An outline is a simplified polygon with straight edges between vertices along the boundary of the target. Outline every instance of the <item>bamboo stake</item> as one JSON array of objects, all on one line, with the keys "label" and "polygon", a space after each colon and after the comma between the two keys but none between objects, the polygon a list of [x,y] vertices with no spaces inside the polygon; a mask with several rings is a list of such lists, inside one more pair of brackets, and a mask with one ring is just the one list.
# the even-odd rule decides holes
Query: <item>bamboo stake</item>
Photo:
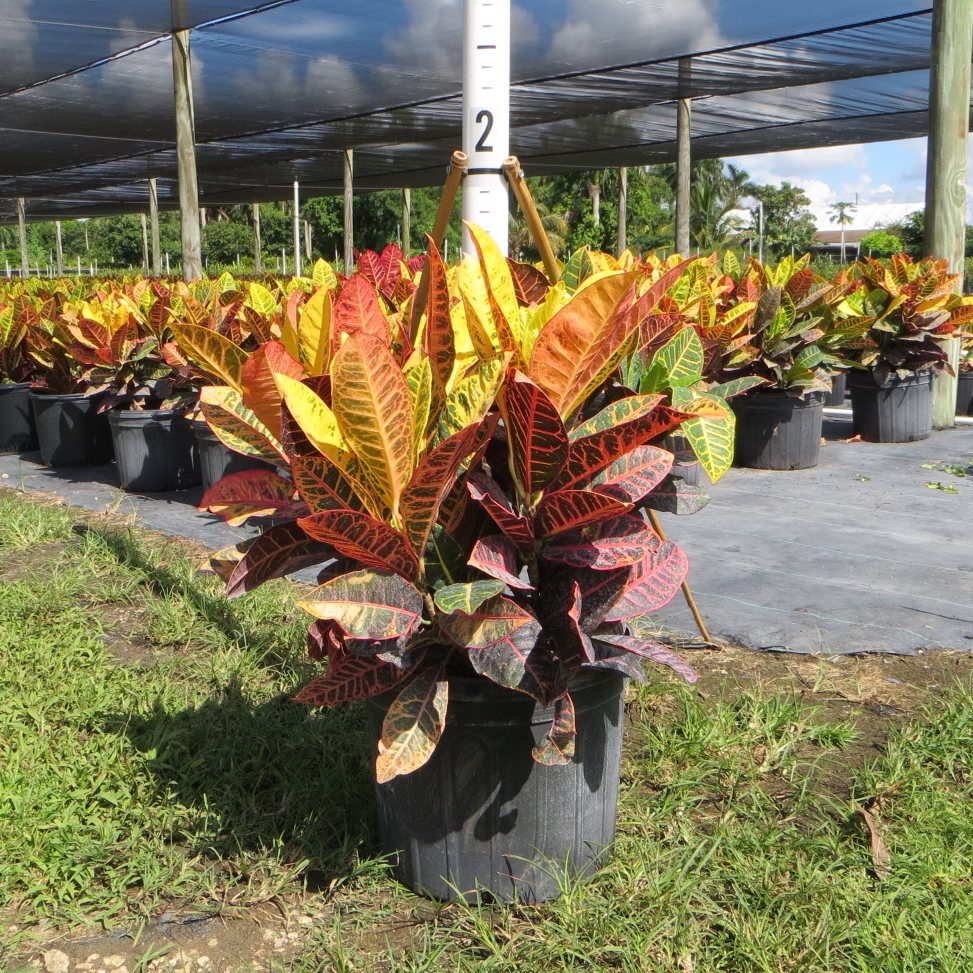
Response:
[{"label": "bamboo stake", "polygon": [[560,276],[560,268],[551,247],[550,242],[523,175],[518,158],[511,155],[501,166],[523,213],[533,240],[539,251],[549,278],[552,283],[557,283]]},{"label": "bamboo stake", "polygon": [[[444,186],[431,236],[436,247],[441,250],[452,209],[468,160],[467,155],[459,149],[452,153],[449,171]],[[410,338],[414,345],[418,331],[418,326],[428,298],[429,278],[428,269],[422,273],[413,304],[410,325]]]},{"label": "bamboo stake", "polygon": [[[684,581],[681,586],[684,597],[697,625],[698,629],[704,640],[712,645],[712,641],[687,582]],[[653,528],[664,543],[667,539],[655,511],[651,509],[646,509]]]}]

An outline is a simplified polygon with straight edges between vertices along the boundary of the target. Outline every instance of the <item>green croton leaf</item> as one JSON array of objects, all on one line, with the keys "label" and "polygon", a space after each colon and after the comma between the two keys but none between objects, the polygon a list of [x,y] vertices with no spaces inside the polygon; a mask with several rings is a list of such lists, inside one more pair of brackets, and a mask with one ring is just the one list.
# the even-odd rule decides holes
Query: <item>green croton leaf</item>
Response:
[{"label": "green croton leaf", "polygon": [[448,702],[448,683],[442,679],[441,668],[422,670],[405,685],[391,705],[384,719],[376,766],[377,783],[385,783],[398,776],[413,772],[429,761],[442,734]]},{"label": "green croton leaf", "polygon": [[435,595],[436,606],[442,611],[448,614],[459,612],[469,615],[476,611],[485,601],[501,593],[506,586],[504,581],[492,579],[450,585],[439,589]]}]

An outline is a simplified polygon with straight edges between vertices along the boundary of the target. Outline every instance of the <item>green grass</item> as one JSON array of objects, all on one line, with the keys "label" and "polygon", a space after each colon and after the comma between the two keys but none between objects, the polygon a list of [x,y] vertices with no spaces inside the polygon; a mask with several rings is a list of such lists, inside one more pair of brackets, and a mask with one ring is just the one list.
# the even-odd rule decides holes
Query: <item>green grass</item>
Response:
[{"label": "green grass", "polygon": [[[312,672],[304,659],[304,620],[284,582],[228,604],[215,581],[198,578],[177,546],[137,531],[77,526],[73,512],[0,493],[0,821],[0,905],[8,919],[0,964],[39,923],[133,923],[168,910],[208,914],[302,892],[307,911],[330,917],[307,931],[300,954],[279,968],[294,973],[385,971],[476,973],[564,970],[699,973],[966,973],[973,968],[973,701],[969,685],[942,689],[922,718],[895,728],[885,750],[864,763],[851,760],[856,725],[770,686],[709,700],[659,674],[630,693],[617,846],[610,864],[590,882],[566,887],[561,899],[538,908],[425,904],[401,890],[375,856],[369,769],[359,709],[311,714],[285,697]],[[873,859],[860,807],[870,807],[888,851],[888,871]],[[123,640],[100,621],[127,617]],[[28,551],[38,560],[33,574],[20,568]]]}]

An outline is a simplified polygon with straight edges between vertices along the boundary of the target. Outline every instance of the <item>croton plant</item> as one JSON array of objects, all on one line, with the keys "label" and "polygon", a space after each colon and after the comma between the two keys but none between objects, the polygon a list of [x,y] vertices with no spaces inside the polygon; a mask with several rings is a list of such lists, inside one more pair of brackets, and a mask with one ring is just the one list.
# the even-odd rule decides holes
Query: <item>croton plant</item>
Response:
[{"label": "croton plant", "polygon": [[669,476],[674,456],[658,444],[675,429],[695,419],[704,465],[716,477],[729,465],[726,411],[688,387],[677,409],[663,391],[640,394],[620,384],[620,364],[674,328],[663,298],[683,270],[588,254],[569,263],[555,285],[534,268],[506,260],[484,232],[470,227],[478,255],[449,270],[431,243],[423,271],[429,275],[428,302],[421,315],[411,313],[417,289],[409,267],[386,251],[382,273],[357,274],[317,290],[281,322],[280,337],[247,354],[225,336],[202,329],[176,331],[224,384],[203,389],[202,412],[217,435],[231,448],[270,460],[278,469],[229,475],[207,491],[201,506],[236,524],[256,515],[274,519],[261,535],[216,555],[209,561],[233,597],[300,568],[320,565],[319,584],[299,602],[310,615],[309,650],[328,667],[296,696],[299,701],[324,707],[390,692],[376,769],[380,782],[414,770],[428,760],[444,728],[451,675],[482,676],[554,708],[554,724],[533,755],[542,763],[566,763],[573,756],[575,729],[570,677],[582,669],[606,669],[643,679],[642,660],[664,663],[692,682],[695,674],[671,649],[639,634],[641,616],[668,603],[687,575],[687,555],[648,526],[639,508],[670,509],[695,491]]}]

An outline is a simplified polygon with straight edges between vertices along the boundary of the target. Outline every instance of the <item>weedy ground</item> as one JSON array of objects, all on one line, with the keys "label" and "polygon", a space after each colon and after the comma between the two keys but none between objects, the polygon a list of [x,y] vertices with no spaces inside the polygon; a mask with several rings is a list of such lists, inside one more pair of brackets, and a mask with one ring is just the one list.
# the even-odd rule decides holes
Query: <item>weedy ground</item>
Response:
[{"label": "weedy ground", "polygon": [[310,713],[287,698],[313,672],[304,655],[304,618],[293,606],[297,587],[283,581],[227,604],[216,581],[193,573],[202,551],[139,529],[125,519],[91,514],[7,490],[0,499],[0,970],[97,971],[431,971],[619,970],[634,973],[835,973],[973,970],[973,659],[962,652],[901,657],[819,658],[686,649],[702,676],[695,687],[681,686],[660,670],[629,692],[618,841],[611,863],[590,882],[566,887],[559,900],[542,906],[444,905],[417,899],[398,887],[378,851],[371,809],[370,769],[360,709]]}]

